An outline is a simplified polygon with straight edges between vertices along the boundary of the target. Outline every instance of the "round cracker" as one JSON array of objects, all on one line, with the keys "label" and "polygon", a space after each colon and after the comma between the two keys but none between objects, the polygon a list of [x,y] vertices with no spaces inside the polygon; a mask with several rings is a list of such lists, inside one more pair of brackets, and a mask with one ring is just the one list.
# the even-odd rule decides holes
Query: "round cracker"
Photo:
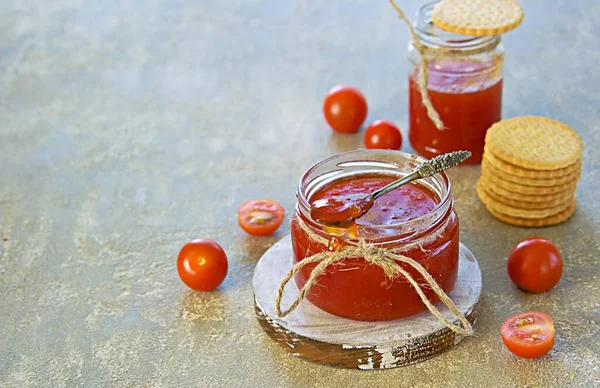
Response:
[{"label": "round cracker", "polygon": [[560,213],[547,218],[537,219],[530,219],[510,216],[488,209],[493,216],[502,221],[509,224],[517,226],[526,227],[542,227],[555,225],[565,221],[571,217],[575,213],[576,209],[576,202],[577,201],[573,200],[570,206]]},{"label": "round cracker", "polygon": [[527,169],[510,164],[498,158],[485,146],[483,158],[497,169],[498,169],[505,173],[515,176],[533,179],[556,179],[563,178],[574,175],[579,175],[581,171],[581,159],[579,159],[573,164],[563,168],[554,170],[533,170]]},{"label": "round cracker", "polygon": [[496,200],[489,195],[487,193],[480,185],[476,185],[477,192],[480,199],[488,209],[500,213],[513,217],[528,219],[541,219],[550,217],[560,213],[571,205],[572,200],[552,207],[548,207],[541,209],[530,209],[508,206]]},{"label": "round cracker", "polygon": [[559,197],[550,200],[546,200],[547,196],[535,198],[540,202],[534,202],[521,200],[510,197],[503,196],[487,188],[480,179],[477,183],[477,190],[484,190],[487,195],[496,201],[512,207],[533,210],[538,210],[545,209],[561,205],[569,202],[572,200],[574,193],[569,193]]},{"label": "round cracker", "polygon": [[562,193],[571,191],[574,192],[577,184],[577,178],[565,184],[547,187],[537,186],[527,186],[508,181],[498,176],[491,175],[488,171],[488,174],[483,174],[481,177],[485,184],[489,187],[495,186],[511,192],[520,194],[542,196]]},{"label": "round cracker", "polygon": [[573,164],[582,156],[583,144],[580,138],[574,130],[565,124],[551,118],[532,116],[524,116],[503,120],[492,125],[487,132],[485,142],[487,148],[497,157],[511,164],[533,170],[554,170],[564,168]]},{"label": "round cracker", "polygon": [[480,180],[487,190],[499,196],[510,198],[516,201],[539,203],[563,203],[573,197],[575,192],[574,188],[560,193],[545,195],[532,195],[515,193],[498,186],[491,184],[481,177]]},{"label": "round cracker", "polygon": [[[495,167],[485,156],[481,163],[483,175],[502,177],[505,180],[520,185],[538,187],[549,187],[567,184],[574,179],[572,174],[556,178],[546,178],[536,179],[528,177],[524,177],[516,175],[512,175]],[[579,179],[580,171],[577,171],[575,175],[575,180]]]},{"label": "round cracker", "polygon": [[443,0],[434,6],[432,14],[432,21],[438,27],[444,30],[455,33],[465,35],[476,36],[499,35],[507,32],[519,26],[523,20],[524,14],[522,7],[515,0]]}]

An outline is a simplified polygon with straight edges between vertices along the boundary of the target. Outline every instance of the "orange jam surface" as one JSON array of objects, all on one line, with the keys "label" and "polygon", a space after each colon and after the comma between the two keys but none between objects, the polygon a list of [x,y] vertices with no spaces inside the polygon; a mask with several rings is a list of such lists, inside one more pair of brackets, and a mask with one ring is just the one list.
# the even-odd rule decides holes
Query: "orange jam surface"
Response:
[{"label": "orange jam surface", "polygon": [[[374,321],[396,319],[413,315],[426,309],[420,298],[407,281],[401,278],[387,279],[379,267],[367,263],[361,258],[350,258],[328,268],[307,295],[307,299],[320,308],[332,314],[353,319]],[[363,227],[399,224],[422,216],[432,211],[440,200],[435,194],[422,185],[412,183],[403,186],[377,199],[370,210],[355,221],[359,230]],[[445,224],[448,219],[448,225],[439,237],[423,245],[423,250],[417,248],[401,253],[420,263],[447,293],[455,284],[458,267],[458,218],[453,211],[440,223]],[[371,176],[354,177],[336,181],[316,192],[308,201],[311,202],[336,196],[361,193],[369,193],[394,181],[393,177],[382,175]],[[329,240],[327,246],[309,240],[299,226],[297,213],[293,218],[291,227],[294,263],[323,251],[340,249],[345,243],[343,238],[320,230],[320,234]],[[386,240],[385,248],[400,248],[406,244],[438,231],[436,229],[417,236],[399,236],[400,231],[390,227],[382,230],[379,237],[371,228],[369,236]],[[308,264],[294,277],[300,289],[306,282],[316,264]],[[421,275],[406,265],[401,265],[420,283],[424,283]],[[427,287],[422,288],[428,298],[435,303],[439,298]]]},{"label": "orange jam surface", "polygon": [[428,84],[428,93],[432,103],[445,126],[445,130],[438,130],[428,116],[425,106],[423,105],[417,81],[417,72],[411,74],[409,78],[409,138],[414,149],[422,155],[428,158],[452,151],[461,150],[468,150],[472,152],[472,156],[465,163],[480,163],[482,159],[485,135],[490,126],[501,119],[503,78],[491,80],[488,74],[472,75],[471,73],[484,70],[483,65],[475,62],[449,65],[445,67],[439,64],[430,63],[430,72]]}]

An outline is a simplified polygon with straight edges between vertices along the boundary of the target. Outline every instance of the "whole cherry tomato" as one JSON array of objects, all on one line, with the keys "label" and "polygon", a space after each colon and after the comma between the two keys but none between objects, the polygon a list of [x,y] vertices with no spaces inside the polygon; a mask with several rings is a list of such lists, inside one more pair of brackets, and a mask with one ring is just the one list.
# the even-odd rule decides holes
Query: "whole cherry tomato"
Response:
[{"label": "whole cherry tomato", "polygon": [[563,269],[562,257],[560,253],[553,243],[545,239],[537,237],[530,237],[518,243],[509,254],[507,265],[508,274],[512,281],[521,289],[534,293],[544,292],[553,288],[559,281],[561,277]]},{"label": "whole cherry tomato", "polygon": [[538,358],[548,353],[554,345],[555,339],[555,331],[552,318],[548,315],[542,312],[524,312],[512,316],[504,322],[501,328],[501,336],[504,343],[511,352],[516,355],[523,358]]},{"label": "whole cherry tomato", "polygon": [[364,142],[367,149],[385,149],[400,150],[402,143],[402,138],[401,133],[397,126],[390,122],[382,120],[378,120],[369,125],[365,133]]},{"label": "whole cherry tomato", "polygon": [[356,88],[348,86],[336,86],[328,92],[324,101],[323,110],[326,120],[332,129],[338,132],[345,133],[352,133],[357,132],[367,116],[368,109],[366,100],[362,93]]},{"label": "whole cherry tomato", "polygon": [[221,246],[212,240],[203,238],[194,240],[184,245],[179,253],[177,261],[177,270],[182,281],[190,288],[199,291],[209,291],[214,289],[220,285],[225,278],[228,270],[228,261],[225,253]]},{"label": "whole cherry tomato", "polygon": [[280,226],[284,220],[285,212],[284,208],[277,202],[270,200],[263,199],[261,200],[250,200],[243,203],[238,210],[238,222],[241,228],[251,235],[260,236],[266,236],[275,232]]}]

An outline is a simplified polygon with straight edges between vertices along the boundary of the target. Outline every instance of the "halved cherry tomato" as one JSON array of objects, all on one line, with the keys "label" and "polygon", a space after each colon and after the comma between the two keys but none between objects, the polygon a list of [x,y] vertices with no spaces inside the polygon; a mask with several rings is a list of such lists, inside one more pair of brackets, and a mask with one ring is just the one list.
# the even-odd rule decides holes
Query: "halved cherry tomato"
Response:
[{"label": "halved cherry tomato", "polygon": [[509,254],[507,265],[507,270],[510,278],[518,287],[524,290],[535,293],[548,291],[558,283],[561,277],[563,269],[561,254],[553,243],[548,240],[537,237],[530,237],[518,243]]},{"label": "halved cherry tomato", "polygon": [[199,291],[209,291],[214,289],[220,285],[225,278],[228,270],[228,262],[226,254],[219,244],[212,240],[203,238],[194,240],[184,245],[179,253],[177,261],[177,267],[178,273],[182,281],[190,288]]},{"label": "halved cherry tomato", "polygon": [[555,331],[552,318],[548,315],[542,312],[524,312],[512,316],[505,321],[501,328],[501,334],[503,342],[512,353],[523,358],[537,358],[546,354],[552,349],[555,339]]},{"label": "halved cherry tomato", "polygon": [[343,133],[352,133],[357,132],[367,116],[368,109],[366,100],[362,93],[356,88],[348,86],[336,86],[328,92],[324,101],[323,110],[326,120],[333,130]]},{"label": "halved cherry tomato", "polygon": [[402,137],[400,131],[397,126],[390,122],[382,120],[378,120],[369,125],[365,133],[364,142],[367,149],[385,149],[400,150],[402,143]]},{"label": "halved cherry tomato", "polygon": [[282,223],[285,215],[285,209],[279,204],[273,200],[250,200],[243,203],[238,210],[238,222],[241,228],[251,235],[260,236],[266,236],[271,234],[277,230]]}]

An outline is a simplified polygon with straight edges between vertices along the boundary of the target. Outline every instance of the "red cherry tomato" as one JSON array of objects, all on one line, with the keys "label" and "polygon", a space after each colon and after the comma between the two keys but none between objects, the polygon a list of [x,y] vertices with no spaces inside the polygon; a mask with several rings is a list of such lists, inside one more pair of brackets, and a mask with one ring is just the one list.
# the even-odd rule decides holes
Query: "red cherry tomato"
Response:
[{"label": "red cherry tomato", "polygon": [[524,312],[512,316],[505,321],[501,328],[501,334],[503,342],[512,353],[523,358],[538,358],[548,353],[553,347],[555,340],[555,331],[552,318],[547,314],[540,312]]},{"label": "red cherry tomato", "polygon": [[561,255],[553,243],[545,239],[537,237],[532,237],[524,240],[517,244],[510,253],[507,262],[507,268],[509,276],[514,283],[521,289],[534,293],[544,292],[553,288],[559,281],[561,277],[563,269],[563,265]]},{"label": "red cherry tomato", "polygon": [[397,126],[390,122],[382,120],[378,120],[369,125],[365,133],[364,142],[367,149],[385,149],[400,150],[402,143],[402,137],[400,131]]},{"label": "red cherry tomato", "polygon": [[220,285],[226,276],[228,269],[228,262],[226,254],[219,244],[209,239],[196,239],[184,245],[179,253],[177,261],[177,270],[182,281],[190,288],[199,291],[209,291],[214,289]]},{"label": "red cherry tomato", "polygon": [[362,93],[356,88],[348,86],[336,86],[328,92],[324,101],[323,110],[326,120],[333,130],[343,133],[352,133],[357,132],[367,116],[368,109],[366,100]]},{"label": "red cherry tomato", "polygon": [[279,204],[273,200],[250,200],[243,203],[238,210],[238,222],[241,228],[251,235],[260,236],[266,236],[275,232],[282,223],[285,215],[285,209]]}]

